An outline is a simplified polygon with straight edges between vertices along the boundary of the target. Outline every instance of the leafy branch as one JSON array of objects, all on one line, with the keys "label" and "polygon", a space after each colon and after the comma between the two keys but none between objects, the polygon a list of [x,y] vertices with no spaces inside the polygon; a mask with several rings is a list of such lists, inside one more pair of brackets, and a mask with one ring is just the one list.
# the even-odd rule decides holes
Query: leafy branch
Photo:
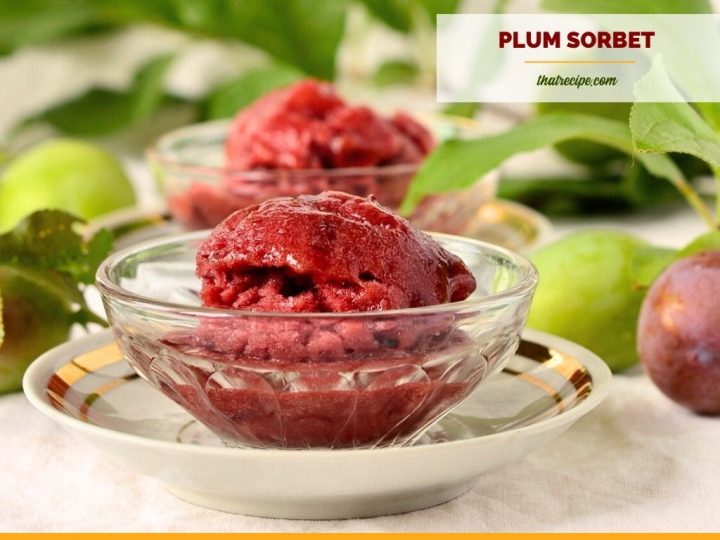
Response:
[{"label": "leafy branch", "polygon": [[715,220],[700,197],[693,191],[683,173],[667,155],[636,153],[630,128],[622,122],[579,113],[554,113],[534,118],[501,134],[470,140],[449,140],[438,147],[425,162],[418,175],[413,182],[401,208],[403,212],[408,212],[425,196],[431,193],[457,191],[468,187],[515,154],[534,150],[565,141],[578,140],[600,143],[620,151],[635,158],[652,175],[665,179],[675,186],[709,225],[715,226]]},{"label": "leafy branch", "polygon": [[[12,230],[0,235],[0,270],[19,275],[38,289],[61,300],[74,315],[75,321],[84,324],[91,322],[105,325],[104,320],[98,317],[88,308],[79,285],[94,283],[96,269],[112,248],[113,241],[112,234],[106,230],[100,230],[92,238],[86,239],[74,229],[82,220],[59,210],[44,210],[30,215]],[[2,331],[2,313],[0,309],[0,334]]]}]

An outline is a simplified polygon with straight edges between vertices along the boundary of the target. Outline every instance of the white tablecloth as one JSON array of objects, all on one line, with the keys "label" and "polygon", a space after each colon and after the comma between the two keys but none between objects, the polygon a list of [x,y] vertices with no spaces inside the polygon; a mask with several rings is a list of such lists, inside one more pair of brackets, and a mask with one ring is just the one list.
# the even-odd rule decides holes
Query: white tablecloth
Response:
[{"label": "white tablecloth", "polygon": [[0,398],[0,424],[2,431],[0,490],[0,530],[9,531],[652,531],[661,530],[720,531],[720,459],[720,420],[689,414],[663,397],[642,374],[617,376],[610,396],[601,406],[552,443],[536,451],[518,465],[485,475],[471,492],[442,506],[402,515],[360,520],[311,522],[264,519],[221,513],[193,506],[168,494],[158,482],[118,468],[88,445],[76,439],[32,409],[21,394]]},{"label": "white tablecloth", "polygon": [[[0,530],[5,531],[663,531],[720,531],[720,418],[698,417],[668,401],[637,368],[633,373],[616,377],[609,397],[602,405],[556,440],[532,454],[518,465],[483,476],[471,492],[445,505],[403,515],[361,520],[312,522],[260,519],[205,510],[174,498],[155,481],[118,468],[84,442],[75,439],[34,410],[21,394],[0,397]],[[689,211],[669,212],[660,209],[654,215],[630,216],[619,221],[601,220],[559,223],[553,237],[584,226],[615,226],[634,231],[652,241],[679,246],[704,228]]]}]

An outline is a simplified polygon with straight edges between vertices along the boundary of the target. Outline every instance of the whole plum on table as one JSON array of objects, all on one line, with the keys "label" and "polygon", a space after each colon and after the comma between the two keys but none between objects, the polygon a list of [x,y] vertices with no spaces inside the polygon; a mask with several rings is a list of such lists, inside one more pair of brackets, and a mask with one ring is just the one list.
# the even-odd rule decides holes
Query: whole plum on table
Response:
[{"label": "whole plum on table", "polygon": [[135,194],[131,183],[117,159],[111,154],[99,147],[82,141],[67,139],[56,139],[46,141],[30,149],[11,161],[0,178],[0,232],[9,230],[23,218],[35,211],[45,209],[61,209],[85,219],[90,219],[112,211],[135,205]]},{"label": "whole plum on table", "polygon": [[655,282],[650,289],[642,307],[639,319],[637,341],[639,355],[649,376],[662,392],[678,403],[696,412],[704,414],[720,414],[720,251],[707,251],[683,259],[670,266]]},{"label": "whole plum on table", "polygon": [[638,315],[645,291],[640,282],[655,274],[672,254],[671,250],[655,247],[632,235],[623,232],[599,230],[575,233],[546,246],[534,253],[531,258],[540,273],[540,281],[529,313],[528,326],[564,337],[585,346],[600,356],[614,372],[622,371],[637,362],[635,338]]}]

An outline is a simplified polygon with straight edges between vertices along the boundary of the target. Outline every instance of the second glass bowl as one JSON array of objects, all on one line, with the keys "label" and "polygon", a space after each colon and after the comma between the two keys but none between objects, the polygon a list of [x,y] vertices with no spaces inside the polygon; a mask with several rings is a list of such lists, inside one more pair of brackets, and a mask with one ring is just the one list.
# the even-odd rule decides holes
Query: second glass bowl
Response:
[{"label": "second glass bowl", "polygon": [[526,259],[502,248],[459,237],[435,235],[437,241],[464,260],[477,280],[477,290],[466,301],[419,308],[353,313],[276,313],[204,308],[198,299],[199,281],[194,274],[195,254],[207,231],[142,243],[110,256],[99,268],[97,281],[111,325],[124,356],[141,376],[187,410],[231,446],[270,448],[362,448],[411,444],[432,424],[471,393],[479,383],[500,369],[516,350],[537,280],[536,270]]},{"label": "second glass bowl", "polygon": [[[186,229],[201,229],[213,227],[234,211],[276,197],[319,193],[328,189],[365,197],[373,194],[381,204],[392,209],[398,208],[421,164],[401,164],[373,167],[294,170],[236,170],[225,166],[224,147],[230,125],[228,119],[196,124],[175,130],[161,137],[147,153],[148,159],[164,195],[170,212]],[[474,189],[466,193],[458,209],[459,200],[454,200],[450,208],[441,198],[427,203],[427,210],[433,214],[447,210],[453,214],[453,221],[469,220],[478,207],[493,197],[496,183],[494,173]],[[470,133],[468,126],[454,125],[449,118],[426,115],[423,119],[428,128],[440,139]],[[463,232],[454,225],[456,233]],[[439,229],[433,221],[433,230]],[[445,218],[436,221],[441,225]]]}]

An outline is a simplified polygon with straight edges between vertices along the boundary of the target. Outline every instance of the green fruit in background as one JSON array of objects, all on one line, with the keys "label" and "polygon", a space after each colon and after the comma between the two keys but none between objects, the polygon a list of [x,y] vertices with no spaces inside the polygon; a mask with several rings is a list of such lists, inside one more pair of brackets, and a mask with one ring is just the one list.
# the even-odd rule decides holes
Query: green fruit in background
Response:
[{"label": "green fruit in background", "polygon": [[0,179],[0,231],[10,229],[25,216],[36,210],[49,208],[65,210],[82,218],[89,219],[105,213],[135,204],[135,195],[131,184],[117,159],[105,150],[84,142],[66,139],[59,139],[42,143],[19,156],[10,163]]},{"label": "green fruit in background", "polygon": [[531,308],[528,321],[530,327],[559,335],[583,345],[603,358],[613,371],[620,371],[638,362],[635,341],[638,314],[648,285],[673,255],[674,251],[654,247],[627,233],[608,231],[587,231],[571,235],[540,249],[531,257],[539,272],[540,280]]},{"label": "green fruit in background", "polygon": [[[537,111],[539,115],[557,112],[569,112],[580,113],[598,116],[612,120],[619,120],[627,123],[632,103],[584,103],[540,102],[537,106]],[[622,152],[601,144],[584,141],[569,141],[555,145],[555,149],[562,155],[573,162],[589,165],[596,165],[608,161],[625,157]]]},{"label": "green fruit in background", "polygon": [[40,287],[33,279],[31,271],[23,272],[13,269],[0,267],[0,286],[2,325],[4,332],[4,339],[0,341],[0,394],[20,389],[23,372],[31,362],[46,350],[67,340],[75,318],[67,301],[44,287]]}]

